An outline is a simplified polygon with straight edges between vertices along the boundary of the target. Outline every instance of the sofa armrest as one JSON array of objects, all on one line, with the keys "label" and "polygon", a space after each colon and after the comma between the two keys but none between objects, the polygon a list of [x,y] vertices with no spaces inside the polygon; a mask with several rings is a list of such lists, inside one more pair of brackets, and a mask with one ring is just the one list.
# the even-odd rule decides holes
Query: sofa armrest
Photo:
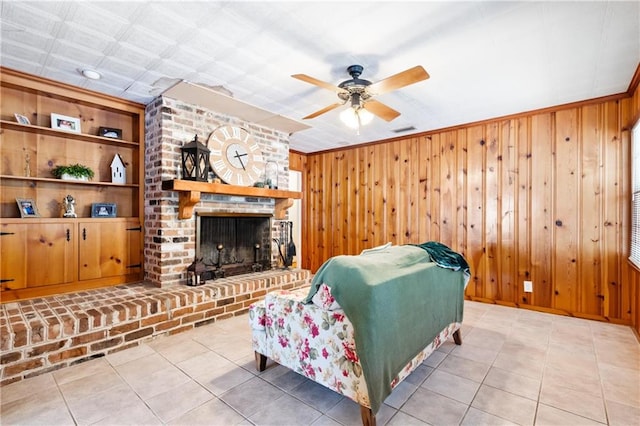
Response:
[{"label": "sofa armrest", "polygon": [[252,330],[260,331],[265,329],[266,314],[265,309],[265,301],[264,299],[257,302],[253,303],[249,306],[249,324]]}]

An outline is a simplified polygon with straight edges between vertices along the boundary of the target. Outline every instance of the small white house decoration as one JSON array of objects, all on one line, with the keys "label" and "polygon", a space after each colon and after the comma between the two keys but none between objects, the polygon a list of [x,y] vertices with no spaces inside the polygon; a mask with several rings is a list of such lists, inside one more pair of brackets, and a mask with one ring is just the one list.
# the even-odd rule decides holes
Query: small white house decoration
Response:
[{"label": "small white house decoration", "polygon": [[126,184],[126,167],[122,158],[119,154],[116,154],[113,159],[111,163],[111,173],[112,183]]}]

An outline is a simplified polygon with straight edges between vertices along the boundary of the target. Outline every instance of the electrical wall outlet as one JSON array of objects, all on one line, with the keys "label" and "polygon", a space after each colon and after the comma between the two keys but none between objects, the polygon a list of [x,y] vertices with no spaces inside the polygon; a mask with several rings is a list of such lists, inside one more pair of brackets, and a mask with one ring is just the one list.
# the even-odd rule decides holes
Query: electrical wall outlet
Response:
[{"label": "electrical wall outlet", "polygon": [[533,285],[532,281],[524,281],[524,292],[533,292]]}]

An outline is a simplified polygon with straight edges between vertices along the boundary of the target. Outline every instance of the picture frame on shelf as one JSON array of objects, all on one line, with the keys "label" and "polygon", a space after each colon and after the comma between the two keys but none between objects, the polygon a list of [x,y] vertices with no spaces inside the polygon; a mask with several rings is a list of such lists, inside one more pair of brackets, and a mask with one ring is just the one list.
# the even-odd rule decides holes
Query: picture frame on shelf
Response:
[{"label": "picture frame on shelf", "polygon": [[122,129],[113,128],[105,127],[99,127],[98,133],[98,137],[99,136],[115,139],[122,139]]},{"label": "picture frame on shelf", "polygon": [[36,218],[41,216],[40,215],[34,200],[26,198],[16,198],[16,200],[21,217],[22,218],[27,218],[32,217]]},{"label": "picture frame on shelf", "polygon": [[51,113],[51,128],[54,129],[67,131],[77,133],[81,133],[81,126],[80,119],[75,117],[67,116],[55,113]]},{"label": "picture frame on shelf", "polygon": [[19,124],[28,125],[32,124],[30,122],[30,121],[27,116],[20,114],[16,113],[14,114],[16,119]]},{"label": "picture frame on shelf", "polygon": [[117,213],[117,207],[115,203],[92,203],[91,213],[91,217],[96,218],[115,218]]}]

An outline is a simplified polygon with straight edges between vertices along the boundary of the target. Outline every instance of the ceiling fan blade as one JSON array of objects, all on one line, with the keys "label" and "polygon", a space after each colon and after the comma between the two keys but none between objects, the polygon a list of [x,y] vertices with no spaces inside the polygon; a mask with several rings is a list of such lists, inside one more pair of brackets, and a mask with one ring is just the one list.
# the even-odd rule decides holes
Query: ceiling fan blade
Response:
[{"label": "ceiling fan blade", "polygon": [[422,66],[416,66],[414,67],[374,83],[367,87],[367,91],[373,95],[377,95],[389,92],[415,83],[429,78],[429,75]]},{"label": "ceiling fan blade", "polygon": [[333,104],[328,106],[305,117],[302,118],[304,119],[309,119],[314,118],[327,112],[343,105],[345,103],[335,103]]},{"label": "ceiling fan blade", "polygon": [[398,117],[400,114],[399,112],[378,101],[371,99],[363,103],[363,108],[382,119],[389,122]]},{"label": "ceiling fan blade", "polygon": [[330,83],[325,82],[309,76],[304,74],[293,74],[292,77],[311,84],[333,91],[337,93],[348,93],[347,90],[341,88]]}]

